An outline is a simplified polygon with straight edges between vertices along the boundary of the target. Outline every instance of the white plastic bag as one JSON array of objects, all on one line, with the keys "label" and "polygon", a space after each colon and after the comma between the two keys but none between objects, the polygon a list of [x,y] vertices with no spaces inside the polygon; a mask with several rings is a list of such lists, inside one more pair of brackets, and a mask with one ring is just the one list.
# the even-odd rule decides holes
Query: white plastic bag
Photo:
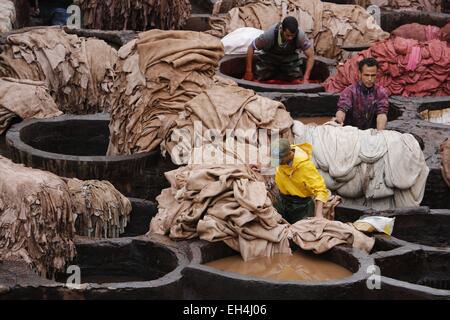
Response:
[{"label": "white plastic bag", "polygon": [[250,27],[245,27],[243,28],[239,28],[232,32],[227,35],[221,40],[224,46],[225,54],[228,55],[246,54],[248,48],[255,39],[265,32],[262,30]]},{"label": "white plastic bag", "polygon": [[377,231],[389,235],[391,235],[393,231],[395,220],[395,218],[391,218],[378,216],[369,216],[371,217],[366,217],[355,222],[353,224],[357,230],[365,232],[373,232]]}]

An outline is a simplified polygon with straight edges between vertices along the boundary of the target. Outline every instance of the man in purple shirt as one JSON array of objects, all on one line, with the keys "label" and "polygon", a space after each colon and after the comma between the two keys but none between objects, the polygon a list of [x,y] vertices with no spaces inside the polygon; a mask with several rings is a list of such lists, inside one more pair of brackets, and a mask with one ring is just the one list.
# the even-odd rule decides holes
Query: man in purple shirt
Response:
[{"label": "man in purple shirt", "polygon": [[[302,50],[305,54],[307,58],[306,68],[303,79],[306,83],[309,79],[314,63],[314,53],[313,46],[304,33],[298,26],[298,22],[295,17],[290,16],[285,18],[282,22],[275,25],[270,28],[252,42],[247,51],[246,68],[244,79],[251,81],[255,79],[260,80],[270,80],[274,79],[288,81],[296,80],[302,78],[301,62],[297,50]],[[255,68],[253,64],[254,50],[263,50],[262,54],[255,58]]]},{"label": "man in purple shirt", "polygon": [[388,94],[385,88],[375,84],[378,68],[378,62],[373,58],[366,58],[359,62],[359,81],[345,89],[341,92],[338,104],[338,110],[336,114],[336,122],[346,125],[350,125],[358,128],[364,130],[371,128],[375,128],[379,130],[384,130],[386,126],[389,107]]}]

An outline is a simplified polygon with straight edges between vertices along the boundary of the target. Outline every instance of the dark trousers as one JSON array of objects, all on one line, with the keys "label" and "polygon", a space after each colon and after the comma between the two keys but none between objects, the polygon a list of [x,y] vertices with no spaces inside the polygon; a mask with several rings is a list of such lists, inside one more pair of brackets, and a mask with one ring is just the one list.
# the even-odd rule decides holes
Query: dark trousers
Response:
[{"label": "dark trousers", "polygon": [[255,67],[254,71],[255,79],[260,80],[276,80],[291,81],[303,78],[303,73],[301,69],[302,64],[300,59],[297,53],[290,55],[279,55],[268,53],[263,53],[255,58]]},{"label": "dark trousers", "polygon": [[55,7],[52,5],[47,6],[41,5],[40,8],[40,17],[44,20],[46,24],[51,25],[56,25],[65,26],[67,23],[67,19],[69,18],[69,14],[67,12],[67,8],[65,7]]},{"label": "dark trousers", "polygon": [[303,219],[314,216],[315,208],[315,204],[313,198],[303,198],[296,196],[283,195],[280,192],[277,202],[274,206],[277,210],[283,217],[287,221],[291,224]]}]

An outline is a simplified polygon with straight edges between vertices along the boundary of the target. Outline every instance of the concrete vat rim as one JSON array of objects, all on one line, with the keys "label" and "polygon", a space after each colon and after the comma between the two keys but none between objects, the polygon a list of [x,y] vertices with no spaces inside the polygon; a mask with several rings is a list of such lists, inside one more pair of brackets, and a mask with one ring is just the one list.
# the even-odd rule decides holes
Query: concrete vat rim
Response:
[{"label": "concrete vat rim", "polygon": [[190,243],[190,248],[193,256],[191,261],[183,271],[183,275],[186,276],[184,272],[190,269],[205,273],[209,273],[223,278],[230,281],[236,280],[241,281],[249,281],[255,283],[280,286],[287,285],[292,285],[304,287],[315,287],[319,286],[324,288],[332,286],[357,284],[367,279],[369,275],[366,272],[367,268],[374,263],[372,256],[354,248],[342,245],[334,247],[330,251],[334,250],[338,252],[350,255],[358,262],[358,269],[350,276],[342,279],[313,282],[309,281],[301,281],[271,280],[258,277],[242,275],[237,273],[223,271],[204,265],[202,261],[201,253],[202,247],[209,245],[198,242]]},{"label": "concrete vat rim", "polygon": [[[179,247],[166,241],[165,237],[155,235],[148,237],[144,236],[136,237],[108,239],[97,239],[75,238],[75,244],[93,244],[133,246],[137,243],[145,242],[156,248],[160,248],[172,255],[176,264],[176,267],[159,278],[148,281],[143,281],[108,283],[84,283],[79,287],[71,287],[64,283],[44,278],[33,272],[24,261],[5,261],[5,267],[11,266],[19,271],[18,273],[13,273],[7,269],[2,270],[2,272],[17,279],[12,283],[8,283],[11,279],[6,278],[4,279],[0,278],[0,300],[30,299],[29,298],[41,300],[43,299],[56,300],[67,299],[74,300],[85,299],[92,295],[97,299],[101,299],[101,295],[106,294],[111,300],[122,299],[127,299],[127,296],[139,294],[141,299],[158,299],[158,297],[180,299],[182,296],[182,280],[183,276],[181,272],[185,266],[189,263],[189,255],[188,248],[184,247]],[[172,293],[177,296],[172,297]],[[137,289],[137,293],[133,291]]]},{"label": "concrete vat rim", "polygon": [[169,251],[176,257],[177,267],[172,270],[161,277],[150,281],[138,281],[114,283],[104,283],[100,284],[96,283],[86,283],[87,287],[86,290],[93,289],[95,290],[100,289],[137,289],[161,286],[167,285],[175,282],[181,280],[182,276],[181,271],[189,262],[188,258],[179,250],[164,243],[159,241],[154,237],[138,236],[140,237],[131,237],[107,239],[84,239],[81,241],[76,239],[75,244],[90,244],[88,243],[102,244],[125,242],[128,246],[138,242],[146,242],[157,248]]},{"label": "concrete vat rim", "polygon": [[[450,290],[440,289],[435,288],[424,285],[414,283],[392,277],[381,275],[382,284],[384,283],[394,287],[405,289],[410,291],[410,293],[421,294],[425,294],[429,296],[426,298],[437,298],[450,299]],[[445,249],[445,248],[440,249],[432,247],[428,247],[419,245],[413,246],[405,246],[389,251],[374,253],[372,256],[376,265],[378,265],[377,259],[394,259],[406,254],[413,254],[422,255],[424,259],[426,254],[444,255],[448,255],[450,260],[450,248]]]},{"label": "concrete vat rim", "polygon": [[[219,63],[219,66],[216,72],[217,75],[222,77],[236,82],[240,86],[246,88],[251,89],[257,92],[272,92],[295,93],[312,93],[325,92],[325,88],[320,84],[312,84],[290,85],[277,85],[258,83],[252,81],[248,81],[243,79],[239,79],[228,75],[222,72],[221,69],[222,63],[232,60],[245,58],[245,55],[239,54],[233,55],[225,55]],[[316,61],[318,61],[324,64],[329,68],[334,69],[337,64],[335,60],[319,56],[315,56]],[[332,74],[332,70],[330,70],[330,75]],[[305,56],[300,55],[301,58]]]},{"label": "concrete vat rim", "polygon": [[102,162],[117,163],[123,161],[141,159],[157,154],[158,151],[147,152],[143,153],[138,153],[130,155],[98,156],[81,156],[67,155],[49,152],[37,149],[26,143],[22,140],[20,134],[22,129],[36,124],[47,123],[57,123],[67,121],[110,121],[110,116],[106,113],[96,113],[98,114],[82,115],[64,115],[52,118],[44,119],[28,119],[12,126],[6,134],[6,142],[9,148],[15,148],[20,151],[45,159],[52,160],[59,160],[83,162]]}]

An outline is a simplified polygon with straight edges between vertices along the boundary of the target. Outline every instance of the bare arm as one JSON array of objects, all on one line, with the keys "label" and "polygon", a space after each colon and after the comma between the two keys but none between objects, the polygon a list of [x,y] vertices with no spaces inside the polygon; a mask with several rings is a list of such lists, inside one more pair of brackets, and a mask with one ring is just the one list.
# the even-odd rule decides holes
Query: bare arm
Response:
[{"label": "bare arm", "polygon": [[315,203],[315,217],[318,218],[323,218],[323,207],[324,203],[322,201],[318,200],[316,200]]},{"label": "bare arm", "polygon": [[307,61],[306,68],[304,76],[304,80],[307,81],[310,79],[311,72],[313,68],[315,59],[314,58],[314,49],[311,47],[304,51],[304,52],[307,58]]},{"label": "bare arm", "polygon": [[345,112],[341,110],[338,110],[335,117],[336,118],[336,122],[340,124],[344,124],[345,120],[345,116],[346,116]]},{"label": "bare arm", "polygon": [[346,117],[346,113],[350,110],[351,110],[353,103],[353,96],[351,86],[343,90],[340,94],[338,103],[337,108],[336,117],[335,121],[343,125],[345,121]]},{"label": "bare arm", "polygon": [[387,115],[385,114],[378,114],[377,119],[377,129],[380,130],[384,130],[386,128],[387,120]]},{"label": "bare arm", "polygon": [[254,49],[252,45],[251,44],[248,48],[247,52],[246,61],[246,67],[244,77],[245,80],[252,81],[254,77],[253,72],[253,63],[254,53]]},{"label": "bare arm", "polygon": [[389,111],[389,100],[388,93],[386,89],[381,87],[380,90],[379,95],[379,99],[377,109],[377,129],[379,130],[383,130],[386,128],[387,120],[387,115]]}]

